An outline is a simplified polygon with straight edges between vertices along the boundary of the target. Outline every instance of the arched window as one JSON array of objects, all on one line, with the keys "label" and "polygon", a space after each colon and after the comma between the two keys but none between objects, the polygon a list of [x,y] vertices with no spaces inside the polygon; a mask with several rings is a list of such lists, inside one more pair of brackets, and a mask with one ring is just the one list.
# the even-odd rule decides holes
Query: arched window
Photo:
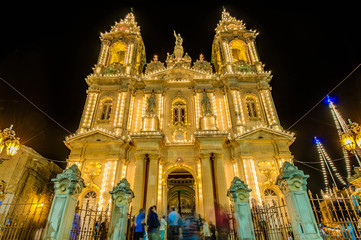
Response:
[{"label": "arched window", "polygon": [[176,98],[172,103],[172,119],[173,125],[181,124],[185,124],[187,123],[186,110],[186,102],[184,99]]},{"label": "arched window", "polygon": [[123,42],[117,42],[113,44],[112,44],[110,48],[110,55],[109,64],[115,63],[119,63],[123,65],[125,60],[126,52],[126,44]]},{"label": "arched window", "polygon": [[277,196],[277,195],[275,191],[271,189],[266,189],[264,192],[265,197],[273,197]]},{"label": "arched window", "polygon": [[264,190],[264,197],[265,205],[268,206],[275,206],[279,205],[279,201],[277,193],[272,189],[268,188]]},{"label": "arched window", "polygon": [[255,118],[259,117],[259,114],[257,108],[257,103],[255,98],[251,96],[247,96],[245,100],[248,112],[249,117],[251,118]]},{"label": "arched window", "polygon": [[106,100],[102,103],[102,108],[100,118],[100,120],[109,120],[111,115],[112,105],[112,100],[108,99]]},{"label": "arched window", "polygon": [[247,53],[247,48],[246,43],[240,40],[232,40],[230,44],[231,54],[232,52],[233,62],[235,63],[239,61],[243,61],[248,62]]}]

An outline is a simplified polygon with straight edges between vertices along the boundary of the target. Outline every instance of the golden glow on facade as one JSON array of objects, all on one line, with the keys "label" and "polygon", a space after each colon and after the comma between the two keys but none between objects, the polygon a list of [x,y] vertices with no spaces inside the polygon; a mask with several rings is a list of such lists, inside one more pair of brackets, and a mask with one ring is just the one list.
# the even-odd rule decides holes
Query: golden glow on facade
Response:
[{"label": "golden glow on facade", "polygon": [[[145,65],[145,49],[141,34],[133,13],[129,13],[124,19],[114,25],[110,31],[101,34],[101,47],[98,60],[93,72],[85,79],[89,87],[87,99],[78,131],[65,139],[65,144],[70,150],[69,163],[77,163],[85,169],[100,165],[101,172],[92,178],[86,177],[86,184],[98,192],[100,207],[105,209],[111,200],[108,193],[120,178],[127,178],[136,196],[132,202],[134,212],[138,212],[140,207],[159,204],[158,214],[165,214],[168,202],[169,176],[186,176],[183,182],[172,179],[172,184],[191,189],[194,194],[194,211],[198,212],[208,220],[214,221],[214,217],[211,213],[215,203],[223,203],[228,206],[227,189],[234,176],[238,176],[252,188],[251,198],[260,200],[263,196],[262,191],[267,184],[274,184],[277,169],[267,168],[281,165],[284,159],[293,159],[288,147],[294,142],[294,135],[282,129],[279,124],[276,110],[271,95],[270,81],[272,77],[270,72],[263,69],[264,64],[259,61],[254,41],[257,35],[255,31],[246,29],[245,24],[223,11],[221,20],[216,29],[211,56],[216,71],[208,61],[201,57],[195,61],[184,51],[181,36],[177,34],[173,52],[167,55],[167,59],[156,59]],[[111,113],[106,119],[100,120],[105,99],[111,99]]]}]

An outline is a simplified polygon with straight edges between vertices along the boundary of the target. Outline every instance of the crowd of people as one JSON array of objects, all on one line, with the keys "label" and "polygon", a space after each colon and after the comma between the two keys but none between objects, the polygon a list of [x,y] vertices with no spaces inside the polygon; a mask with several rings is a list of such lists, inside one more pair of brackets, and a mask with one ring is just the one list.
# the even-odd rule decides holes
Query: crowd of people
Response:
[{"label": "crowd of people", "polygon": [[134,240],[165,240],[163,239],[172,240],[216,240],[216,228],[212,221],[208,222],[202,219],[200,215],[194,216],[187,216],[182,218],[179,213],[175,209],[175,207],[171,207],[168,216],[159,217],[157,213],[157,206],[151,206],[146,217],[144,208],[141,209],[135,219],[134,236]]}]

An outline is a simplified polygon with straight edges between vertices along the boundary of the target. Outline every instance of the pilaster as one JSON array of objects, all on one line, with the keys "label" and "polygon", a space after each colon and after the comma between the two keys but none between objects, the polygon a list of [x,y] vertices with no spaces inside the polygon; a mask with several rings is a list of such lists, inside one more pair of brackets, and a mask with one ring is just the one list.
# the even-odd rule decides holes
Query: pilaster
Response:
[{"label": "pilaster", "polygon": [[145,186],[144,187],[145,179],[145,154],[135,154],[136,164],[135,174],[134,179],[135,177],[134,184],[134,192],[135,198],[133,204],[133,208],[135,213],[139,212],[139,209],[143,207],[144,190]]},{"label": "pilaster", "polygon": [[158,154],[150,154],[148,155],[149,159],[149,168],[147,191],[146,205],[146,209],[149,209],[149,207],[157,204],[157,200],[158,186],[157,184],[158,180],[158,172],[159,158]]},{"label": "pilaster", "polygon": [[210,158],[211,157],[210,153],[203,153],[205,154],[200,154],[201,161],[202,175],[202,184],[203,190],[202,188],[203,196],[203,201],[204,217],[206,221],[210,221],[215,222],[215,216],[214,209],[215,205],[214,192],[214,188],[213,184],[211,167]]},{"label": "pilaster", "polygon": [[225,210],[229,211],[229,202],[226,196],[227,196],[227,192],[226,185],[227,187],[226,181],[224,165],[223,159],[225,154],[221,153],[214,153],[213,156],[214,165],[216,178],[215,180],[217,188],[218,201],[219,205],[223,207]]}]

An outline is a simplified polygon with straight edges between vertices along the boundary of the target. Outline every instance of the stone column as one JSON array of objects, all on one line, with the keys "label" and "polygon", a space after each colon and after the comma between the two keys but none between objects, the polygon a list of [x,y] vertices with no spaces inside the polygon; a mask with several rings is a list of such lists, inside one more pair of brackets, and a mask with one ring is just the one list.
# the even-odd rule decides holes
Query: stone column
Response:
[{"label": "stone column", "polygon": [[135,154],[136,162],[135,176],[134,183],[134,193],[135,197],[133,205],[133,209],[135,213],[139,213],[139,209],[143,207],[144,188],[145,176],[145,154]]},{"label": "stone column", "polygon": [[[147,185],[146,207],[146,211],[148,211],[149,207],[157,204],[157,198],[158,190],[157,186],[158,180],[158,173],[159,159],[158,154],[149,154],[149,171]],[[160,207],[159,205],[158,208]]]},{"label": "stone column", "polygon": [[249,200],[251,189],[249,189],[247,184],[245,184],[239,177],[234,177],[234,178],[231,184],[230,189],[228,189],[227,196],[229,196],[232,203],[234,207],[234,216],[236,219],[237,229],[237,235],[239,240],[251,240],[255,239],[255,235],[252,217],[250,209]]},{"label": "stone column", "polygon": [[286,161],[281,168],[279,176],[277,178],[276,183],[280,188],[284,196],[294,236],[294,239],[317,239],[321,240],[322,239],[319,233],[317,225],[309,199],[306,191],[307,179],[310,175],[305,175],[303,171],[298,169],[297,167]]},{"label": "stone column", "polygon": [[81,177],[81,173],[78,167],[74,164],[60,174],[58,174],[56,178],[51,180],[54,182],[55,195],[52,204],[46,227],[44,236],[44,240],[56,240],[69,239],[72,223],[73,220],[78,197],[82,190],[85,186],[84,181]]},{"label": "stone column", "polygon": [[222,208],[224,208],[228,213],[229,209],[229,202],[227,198],[227,192],[226,185],[227,187],[223,159],[224,154],[222,153],[214,153],[214,164],[217,189],[218,198],[218,202]]},{"label": "stone column", "polygon": [[131,202],[134,197],[134,193],[130,188],[130,186],[125,177],[116,185],[118,186],[113,187],[113,190],[109,192],[112,196],[113,204],[111,221],[110,222],[108,237],[108,240],[126,240],[126,232],[128,224],[128,216],[129,206]]},{"label": "stone column", "polygon": [[215,222],[214,193],[214,188],[212,178],[212,174],[210,162],[210,154],[200,154],[201,158],[202,176],[202,182],[203,202],[204,216],[207,222],[208,221],[212,221],[214,224]]}]

